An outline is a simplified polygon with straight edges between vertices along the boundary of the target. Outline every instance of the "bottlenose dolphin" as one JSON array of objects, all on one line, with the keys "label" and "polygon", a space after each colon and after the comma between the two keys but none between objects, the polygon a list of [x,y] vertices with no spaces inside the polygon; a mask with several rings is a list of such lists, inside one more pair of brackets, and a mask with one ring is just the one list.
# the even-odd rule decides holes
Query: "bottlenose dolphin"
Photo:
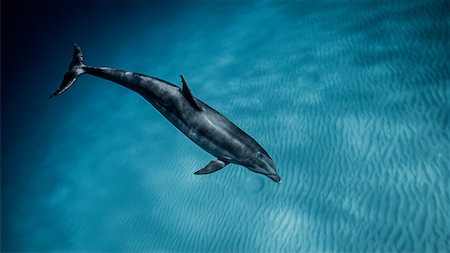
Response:
[{"label": "bottlenose dolphin", "polygon": [[190,139],[206,151],[218,159],[212,161],[202,169],[198,170],[193,174],[208,174],[220,170],[230,163],[241,165],[257,173],[265,175],[277,183],[281,182],[274,163],[268,153],[250,136],[218,112],[199,99],[194,97],[184,76],[180,75],[182,83],[182,88],[163,80],[141,74],[105,67],[91,67],[84,64],[83,54],[80,47],[74,42],[73,46],[74,50],[72,60],[60,86],[49,98],[60,95],[72,86],[80,75],[88,74],[109,80],[117,83],[138,93],[148,101],[176,127]]}]

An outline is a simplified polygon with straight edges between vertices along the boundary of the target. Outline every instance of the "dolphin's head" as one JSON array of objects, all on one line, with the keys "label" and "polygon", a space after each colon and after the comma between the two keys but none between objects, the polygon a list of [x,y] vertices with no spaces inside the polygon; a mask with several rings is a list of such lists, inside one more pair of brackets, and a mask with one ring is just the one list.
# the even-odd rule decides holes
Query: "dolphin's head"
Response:
[{"label": "dolphin's head", "polygon": [[254,172],[259,173],[265,175],[274,181],[280,184],[281,180],[281,179],[277,172],[275,165],[275,164],[271,158],[265,150],[261,148],[261,149],[256,152],[252,155],[252,163],[246,167],[248,168]]}]

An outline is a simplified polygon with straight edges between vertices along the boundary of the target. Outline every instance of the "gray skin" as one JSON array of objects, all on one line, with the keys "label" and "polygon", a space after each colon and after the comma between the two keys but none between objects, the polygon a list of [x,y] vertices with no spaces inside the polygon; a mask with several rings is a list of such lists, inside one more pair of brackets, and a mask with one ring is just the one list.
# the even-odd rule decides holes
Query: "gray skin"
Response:
[{"label": "gray skin", "polygon": [[74,43],[74,53],[72,61],[61,85],[50,97],[58,96],[73,85],[80,74],[88,74],[113,81],[140,94],[176,127],[195,143],[218,159],[211,162],[204,168],[194,174],[208,174],[220,170],[230,163],[241,165],[257,173],[265,175],[277,183],[282,182],[276,171],[274,162],[266,151],[250,136],[218,112],[199,99],[193,97],[186,79],[181,75],[183,88],[178,87],[166,81],[141,74],[104,67],[91,67],[84,65],[82,52],[79,46]]}]

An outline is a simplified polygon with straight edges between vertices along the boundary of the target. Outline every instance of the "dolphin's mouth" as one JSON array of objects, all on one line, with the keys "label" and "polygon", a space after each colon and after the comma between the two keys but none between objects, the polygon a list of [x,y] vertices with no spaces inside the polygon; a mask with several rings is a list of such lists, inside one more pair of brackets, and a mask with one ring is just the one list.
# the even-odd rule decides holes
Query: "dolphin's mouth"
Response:
[{"label": "dolphin's mouth", "polygon": [[272,174],[270,174],[266,176],[270,177],[269,178],[278,183],[282,182],[281,181],[281,179],[278,175]]}]

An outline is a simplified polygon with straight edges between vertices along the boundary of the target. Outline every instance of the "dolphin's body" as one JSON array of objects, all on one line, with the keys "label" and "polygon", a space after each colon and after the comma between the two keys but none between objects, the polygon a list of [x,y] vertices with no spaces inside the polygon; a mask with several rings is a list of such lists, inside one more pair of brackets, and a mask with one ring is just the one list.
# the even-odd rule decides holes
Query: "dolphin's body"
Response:
[{"label": "dolphin's body", "polygon": [[220,170],[230,163],[242,165],[255,172],[265,175],[279,183],[281,180],[277,173],[274,163],[266,151],[250,136],[218,112],[200,100],[193,96],[185,78],[181,75],[183,86],[180,88],[168,82],[150,76],[104,67],[89,67],[84,64],[82,51],[78,45],[74,43],[74,53],[72,61],[61,85],[50,97],[59,95],[71,87],[80,74],[88,74],[113,81],[140,94],[148,101],[175,126],[200,147],[217,158],[195,174],[208,174]]}]

